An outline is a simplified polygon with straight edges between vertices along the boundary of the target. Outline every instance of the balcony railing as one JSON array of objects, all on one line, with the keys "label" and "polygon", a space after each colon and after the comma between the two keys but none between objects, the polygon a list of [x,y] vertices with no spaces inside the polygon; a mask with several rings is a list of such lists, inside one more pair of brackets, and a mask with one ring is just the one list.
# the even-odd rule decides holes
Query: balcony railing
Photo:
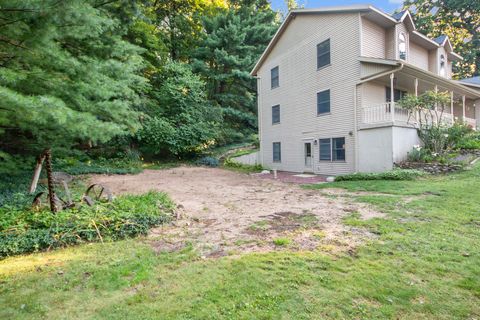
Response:
[{"label": "balcony railing", "polygon": [[[451,113],[445,112],[435,111],[412,115],[409,115],[408,111],[395,104],[395,109],[392,113],[392,103],[384,103],[382,104],[362,108],[362,123],[368,125],[391,124],[399,124],[417,126],[420,120],[424,123],[436,123],[439,117],[445,125],[453,125],[455,118]],[[464,117],[464,122],[476,129],[476,119]]]},{"label": "balcony railing", "polygon": [[389,122],[402,121],[407,122],[409,119],[407,110],[399,107],[400,106],[395,106],[395,112],[392,112],[392,107],[391,103],[385,103],[376,105],[363,108],[363,123],[368,124],[388,123]]}]

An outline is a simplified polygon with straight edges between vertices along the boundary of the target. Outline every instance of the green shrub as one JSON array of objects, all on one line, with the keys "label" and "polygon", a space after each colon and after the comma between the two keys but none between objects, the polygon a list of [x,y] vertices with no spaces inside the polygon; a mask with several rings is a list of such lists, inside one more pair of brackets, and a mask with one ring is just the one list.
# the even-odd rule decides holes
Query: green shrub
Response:
[{"label": "green shrub", "polygon": [[195,162],[198,165],[200,165],[212,167],[218,167],[219,165],[219,160],[216,158],[206,156],[208,157],[203,157],[199,159]]},{"label": "green shrub", "polygon": [[273,240],[273,243],[277,246],[288,246],[291,242],[291,240],[287,238],[277,238]]},{"label": "green shrub", "polygon": [[133,160],[117,158],[109,159],[100,158],[95,160],[80,161],[74,158],[67,158],[63,159],[59,158],[54,158],[53,165],[52,164],[54,171],[63,171],[71,175],[92,174],[134,174],[142,172],[142,162]]},{"label": "green shrub", "polygon": [[258,172],[264,169],[263,168],[260,164],[253,165],[250,165],[244,164],[237,162],[230,158],[227,158],[224,162],[224,164],[223,164],[225,168],[232,169],[236,171],[245,172]]},{"label": "green shrub", "polygon": [[428,150],[420,146],[414,146],[407,156],[408,161],[417,162],[431,162],[434,158],[431,151]]},{"label": "green shrub", "polygon": [[54,214],[47,210],[36,211],[29,209],[10,206],[0,207],[0,257],[66,246],[86,242],[116,240],[146,234],[151,227],[159,225],[170,220],[174,209],[174,204],[165,193],[150,192],[142,195],[127,195],[119,197],[110,203],[98,203],[91,207],[83,205],[70,209],[61,211]]},{"label": "green shrub", "polygon": [[426,173],[422,171],[411,169],[393,169],[395,170],[388,171],[381,173],[356,173],[344,175],[337,176],[334,181],[347,181],[370,180],[412,180],[418,177],[426,175]]}]

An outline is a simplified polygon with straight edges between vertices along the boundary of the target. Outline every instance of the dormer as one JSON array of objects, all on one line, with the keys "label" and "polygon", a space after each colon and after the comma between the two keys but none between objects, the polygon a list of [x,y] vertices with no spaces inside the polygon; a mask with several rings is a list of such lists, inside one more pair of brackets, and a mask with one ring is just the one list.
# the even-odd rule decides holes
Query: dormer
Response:
[{"label": "dormer", "polygon": [[384,13],[372,7],[372,10],[361,14],[362,38],[361,56],[401,61],[433,73],[439,76],[450,79],[452,75],[452,62],[463,59],[459,55],[453,52],[453,48],[447,36],[442,36],[435,39],[431,39],[418,31],[417,30],[411,15],[408,10],[390,15]]}]

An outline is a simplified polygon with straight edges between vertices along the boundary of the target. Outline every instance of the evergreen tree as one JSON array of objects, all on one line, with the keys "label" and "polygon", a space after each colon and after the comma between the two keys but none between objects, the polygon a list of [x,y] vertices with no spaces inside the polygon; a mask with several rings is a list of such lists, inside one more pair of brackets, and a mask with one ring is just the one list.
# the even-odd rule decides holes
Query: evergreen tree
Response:
[{"label": "evergreen tree", "polygon": [[140,48],[123,40],[124,30],[120,22],[113,14],[107,2],[67,0],[63,1],[49,0],[3,0],[0,9],[0,20],[2,24],[0,38],[0,147],[11,150],[29,147],[36,149],[54,145],[70,145],[77,142],[106,142],[114,136],[132,133],[139,128],[139,115],[133,108],[142,102],[139,94],[147,87],[146,79],[138,73],[143,67]]},{"label": "evergreen tree", "polygon": [[209,99],[221,106],[225,120],[224,129],[227,141],[243,139],[245,135],[254,131],[257,125],[256,114],[256,81],[249,73],[272,37],[278,26],[276,13],[272,11],[268,3],[264,1],[236,1],[227,9],[221,9],[212,17],[205,17],[203,23],[206,36],[194,53],[193,69],[202,75],[207,82]]}]

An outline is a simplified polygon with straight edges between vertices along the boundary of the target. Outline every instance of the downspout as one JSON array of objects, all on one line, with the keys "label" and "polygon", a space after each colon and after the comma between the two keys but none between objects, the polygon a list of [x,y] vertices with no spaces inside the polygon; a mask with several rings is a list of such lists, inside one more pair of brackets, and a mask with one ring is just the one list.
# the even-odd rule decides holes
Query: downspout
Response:
[{"label": "downspout", "polygon": [[262,107],[261,100],[262,96],[261,91],[261,78],[257,76],[255,76],[257,83],[257,103],[258,123],[258,127],[259,147],[259,153],[260,155],[259,160],[261,165],[263,166],[264,164],[263,158],[264,158],[262,147],[263,140],[262,137],[262,127],[261,129],[262,121],[262,110],[261,105]]},{"label": "downspout", "polygon": [[358,118],[357,109],[357,89],[358,85],[356,84],[354,87],[354,120],[355,146],[354,151],[355,155],[355,159],[354,166],[355,166],[354,171],[358,173],[358,150],[359,146],[358,131],[357,116]]}]

